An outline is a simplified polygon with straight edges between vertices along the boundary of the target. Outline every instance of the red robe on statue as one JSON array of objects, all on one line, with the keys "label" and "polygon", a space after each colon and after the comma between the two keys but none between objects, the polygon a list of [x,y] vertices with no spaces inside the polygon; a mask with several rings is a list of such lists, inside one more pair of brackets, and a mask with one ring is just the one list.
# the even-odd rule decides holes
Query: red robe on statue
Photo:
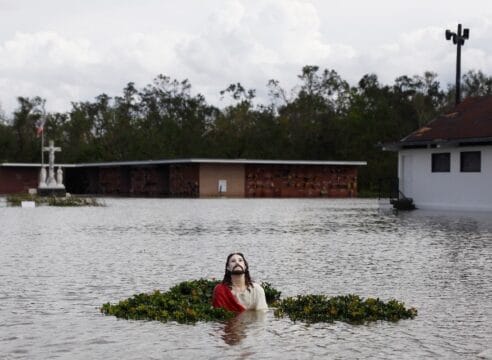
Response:
[{"label": "red robe on statue", "polygon": [[214,288],[212,302],[213,307],[218,308],[223,308],[236,313],[240,313],[246,310],[236,299],[227,285],[220,283]]}]

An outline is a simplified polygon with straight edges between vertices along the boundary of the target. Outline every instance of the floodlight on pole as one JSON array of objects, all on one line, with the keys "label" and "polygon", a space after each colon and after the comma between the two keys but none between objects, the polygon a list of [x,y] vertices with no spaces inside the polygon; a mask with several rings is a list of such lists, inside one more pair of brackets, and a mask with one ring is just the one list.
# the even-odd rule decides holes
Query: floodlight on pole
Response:
[{"label": "floodlight on pole", "polygon": [[461,46],[465,44],[465,40],[469,39],[469,29],[467,28],[462,30],[462,25],[458,23],[458,28],[456,33],[449,30],[445,30],[445,36],[446,40],[453,40],[453,44],[457,45],[457,49],[456,72],[456,82],[455,99],[455,103],[457,106],[460,102],[460,91],[461,69]]}]

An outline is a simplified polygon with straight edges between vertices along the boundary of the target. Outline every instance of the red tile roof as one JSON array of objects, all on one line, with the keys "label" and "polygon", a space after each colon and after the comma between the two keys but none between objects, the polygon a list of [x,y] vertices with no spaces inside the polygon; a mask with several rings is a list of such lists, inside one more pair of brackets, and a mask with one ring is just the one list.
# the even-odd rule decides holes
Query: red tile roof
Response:
[{"label": "red tile roof", "polygon": [[448,113],[439,116],[401,140],[400,139],[399,145],[435,142],[444,141],[457,141],[462,140],[466,141],[473,140],[478,142],[481,138],[485,141],[490,141],[492,137],[492,96],[486,96],[477,98],[467,98]]}]

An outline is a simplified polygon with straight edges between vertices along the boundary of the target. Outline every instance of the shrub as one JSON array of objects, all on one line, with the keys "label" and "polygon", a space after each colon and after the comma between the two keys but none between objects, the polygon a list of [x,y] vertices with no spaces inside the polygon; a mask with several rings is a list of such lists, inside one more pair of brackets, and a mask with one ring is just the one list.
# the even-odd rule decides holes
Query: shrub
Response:
[{"label": "shrub", "polygon": [[309,323],[341,321],[353,324],[361,324],[367,322],[380,320],[395,321],[402,319],[413,319],[417,314],[417,310],[413,308],[406,309],[402,302],[395,300],[391,300],[386,303],[378,299],[371,298],[363,299],[356,295],[352,295],[329,297],[322,295],[299,295],[296,297],[289,297],[278,302],[275,312],[275,317],[283,317],[287,315],[292,321],[303,321]]},{"label": "shrub", "polygon": [[57,206],[65,206],[69,207],[80,206],[104,206],[104,204],[99,202],[97,199],[93,198],[71,196],[63,197],[48,196],[44,197],[44,196],[33,195],[26,193],[22,193],[20,194],[13,194],[7,196],[7,202],[9,206],[21,206],[21,201],[34,201],[36,204],[36,206],[42,205]]},{"label": "shrub", "polygon": [[[115,316],[119,318],[139,320],[175,321],[179,323],[195,323],[199,321],[223,321],[234,317],[235,313],[219,308],[213,308],[211,304],[212,300],[213,289],[220,282],[204,279],[181,282],[165,292],[155,291],[149,294],[138,294],[114,304],[106,303],[99,309],[103,314]],[[402,319],[414,318],[418,312],[413,308],[406,309],[403,303],[393,300],[386,303],[378,299],[369,298],[363,299],[355,295],[338,296],[329,298],[323,295],[301,295],[280,300],[281,292],[272,287],[270,283],[264,282],[260,285],[264,288],[267,302],[270,306],[276,307],[274,314],[278,318],[287,316],[294,321],[304,321],[308,323],[342,321],[354,324],[360,324],[370,321],[384,320],[395,321]]]}]

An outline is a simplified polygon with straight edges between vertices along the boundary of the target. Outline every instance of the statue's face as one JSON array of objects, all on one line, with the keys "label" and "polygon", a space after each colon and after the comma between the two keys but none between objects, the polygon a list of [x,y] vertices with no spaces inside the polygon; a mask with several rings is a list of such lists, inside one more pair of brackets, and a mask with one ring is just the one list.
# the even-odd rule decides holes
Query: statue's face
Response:
[{"label": "statue's face", "polygon": [[227,266],[227,270],[228,270],[233,274],[237,275],[242,274],[244,274],[247,268],[244,260],[242,256],[238,254],[233,254],[235,255],[231,256],[228,262]]}]

